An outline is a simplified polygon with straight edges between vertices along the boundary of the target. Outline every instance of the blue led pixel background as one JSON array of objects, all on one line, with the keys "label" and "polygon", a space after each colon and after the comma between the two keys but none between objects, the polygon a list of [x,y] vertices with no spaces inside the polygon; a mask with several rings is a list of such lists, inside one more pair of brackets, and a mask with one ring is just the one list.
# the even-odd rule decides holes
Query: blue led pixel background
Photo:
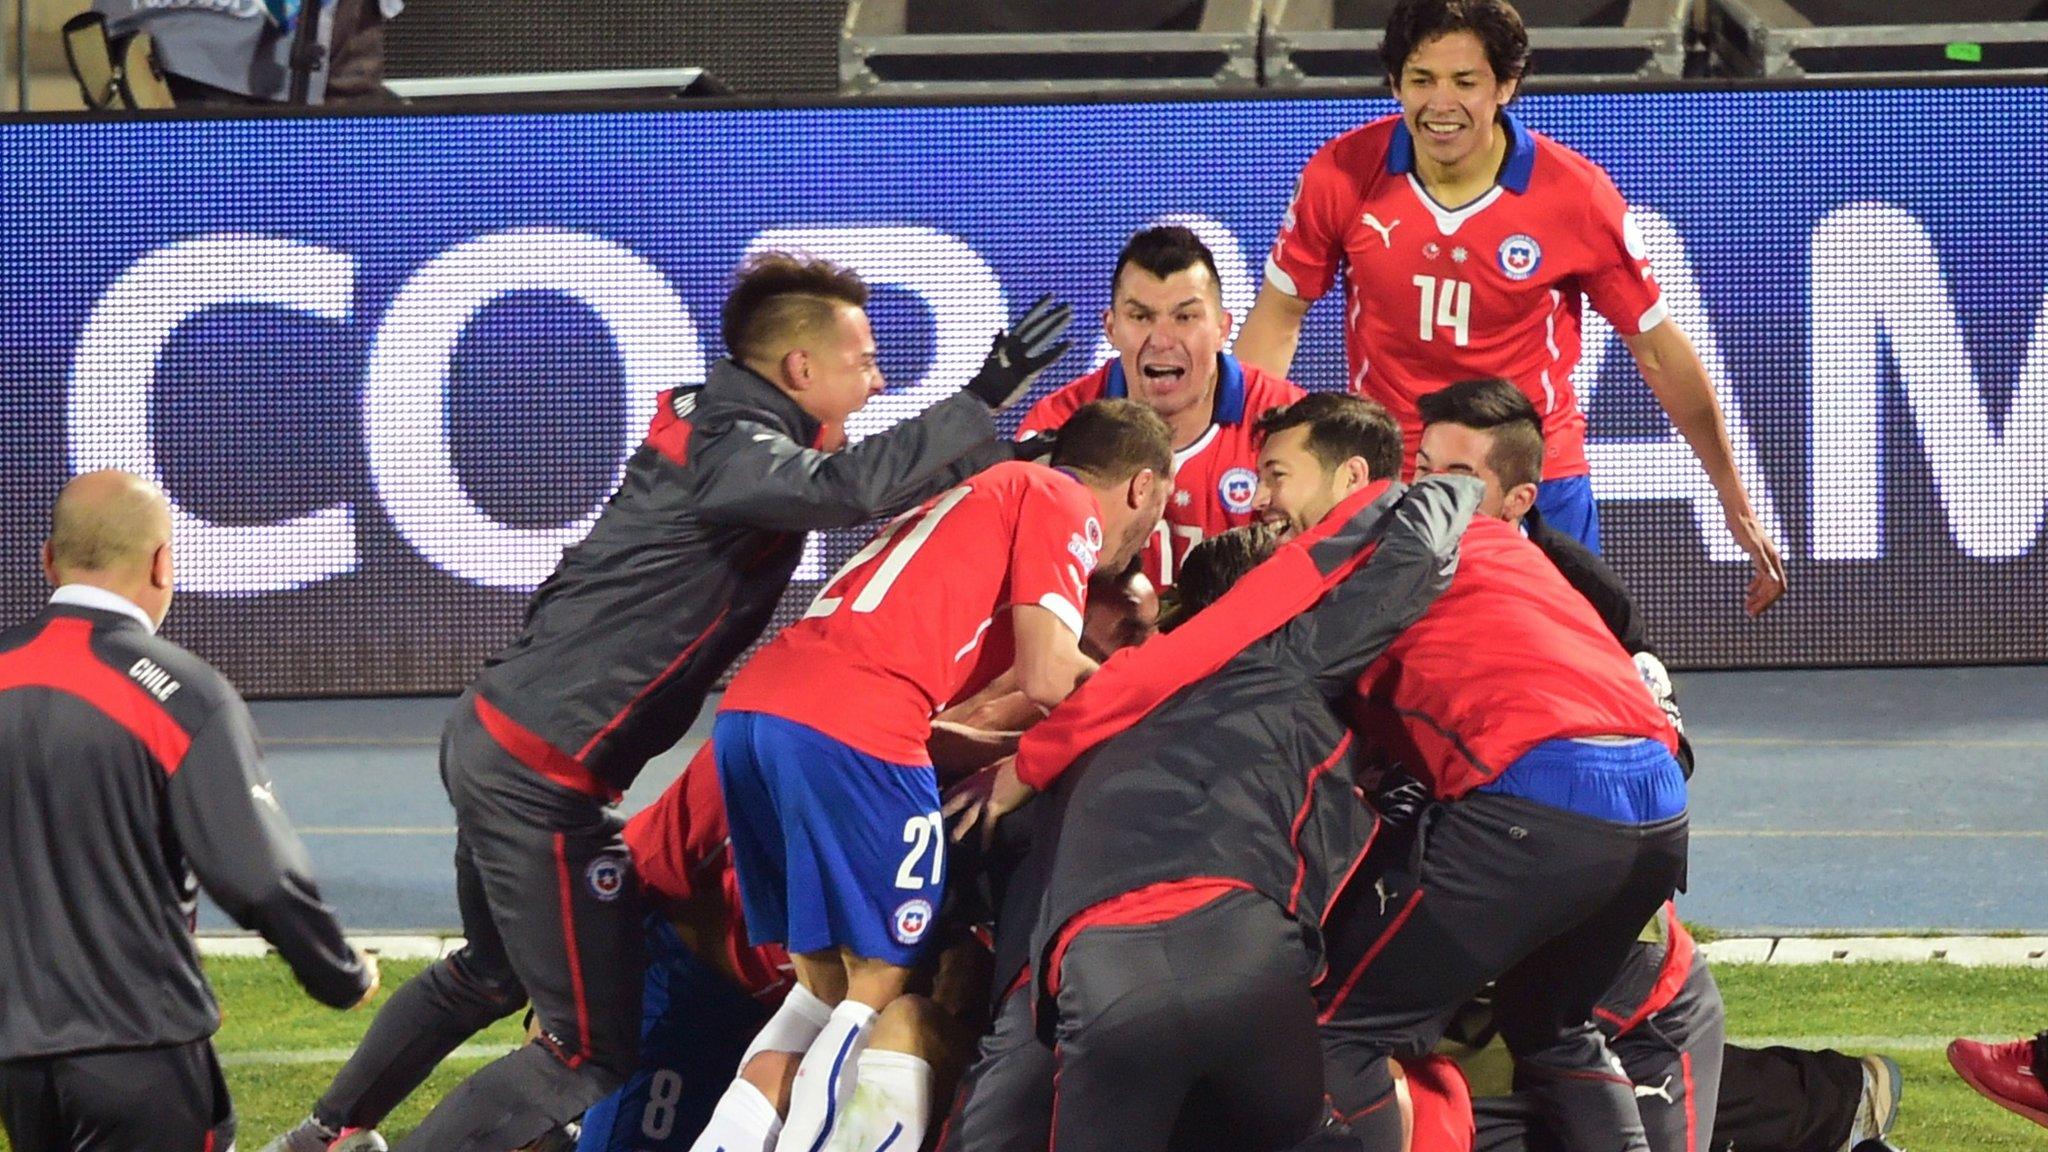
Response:
[{"label": "blue led pixel background", "polygon": [[[33,557],[55,489],[74,469],[115,464],[155,471],[180,506],[181,592],[168,629],[258,695],[453,691],[512,633],[526,594],[595,514],[658,389],[700,377],[719,349],[717,313],[730,270],[751,246],[794,244],[850,261],[879,285],[872,311],[893,389],[865,414],[870,429],[899,419],[965,380],[1003,317],[1045,291],[1098,316],[1115,252],[1131,231],[1169,217],[1193,223],[1217,247],[1229,303],[1242,319],[1297,171],[1320,142],[1391,108],[1384,101],[1321,100],[942,108],[862,108],[8,124],[0,127],[0,300],[0,610],[19,619],[45,594]],[[1676,666],[1993,662],[2048,658],[2042,522],[2048,507],[2048,152],[2018,148],[2002,126],[2048,116],[2048,93],[2036,88],[1548,95],[1518,101],[1519,116],[1606,166],[1643,221],[1668,301],[1709,362],[1787,558],[1793,591],[1760,622],[1740,615],[1747,566],[1729,557],[1702,479],[1605,327],[1590,325],[1582,374],[1609,554],[1644,603],[1656,639]],[[1294,375],[1312,388],[1342,385],[1338,304],[1313,310]],[[819,580],[860,542],[852,532],[822,539],[802,575]],[[1087,334],[1043,388],[1092,368],[1101,349]]]}]

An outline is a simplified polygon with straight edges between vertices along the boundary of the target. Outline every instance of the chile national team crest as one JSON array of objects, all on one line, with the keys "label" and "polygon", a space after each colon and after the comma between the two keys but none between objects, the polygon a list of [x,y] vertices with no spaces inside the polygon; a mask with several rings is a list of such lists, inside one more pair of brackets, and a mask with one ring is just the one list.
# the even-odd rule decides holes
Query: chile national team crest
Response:
[{"label": "chile national team crest", "polygon": [[931,924],[933,912],[932,904],[921,898],[913,898],[898,906],[892,917],[891,932],[896,941],[904,946],[914,945],[925,935]]},{"label": "chile national team crest", "polygon": [[1218,495],[1226,510],[1234,514],[1244,514],[1251,510],[1257,487],[1257,476],[1252,470],[1242,467],[1233,467],[1223,473],[1218,482]]},{"label": "chile national team crest", "polygon": [[586,878],[590,888],[598,900],[608,903],[617,899],[624,890],[626,882],[626,865],[622,857],[612,855],[600,855],[592,860],[586,871]]},{"label": "chile national team crest", "polygon": [[1536,240],[1527,234],[1515,234],[1504,240],[1499,247],[1497,255],[1499,265],[1505,275],[1516,282],[1526,280],[1536,272],[1542,260],[1542,250]]}]

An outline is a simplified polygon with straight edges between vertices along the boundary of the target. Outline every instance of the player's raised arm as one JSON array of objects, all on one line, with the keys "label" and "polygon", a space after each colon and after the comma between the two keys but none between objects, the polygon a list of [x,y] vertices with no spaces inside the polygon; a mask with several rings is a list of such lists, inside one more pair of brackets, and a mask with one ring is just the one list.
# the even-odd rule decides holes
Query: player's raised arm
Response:
[{"label": "player's raised arm", "polygon": [[[1071,309],[1042,298],[1009,330],[998,334],[982,368],[960,393],[893,427],[839,452],[797,442],[787,431],[756,420],[723,417],[717,410],[699,412],[688,450],[699,463],[695,511],[706,520],[793,531],[850,526],[915,505],[982,468],[1016,457],[1014,447],[998,439],[991,414],[1021,397],[1037,374],[1063,354]],[[737,363],[791,397],[808,416],[827,429],[838,428],[884,386],[870,323],[855,300],[785,294],[736,322],[729,302],[726,340]]]}]

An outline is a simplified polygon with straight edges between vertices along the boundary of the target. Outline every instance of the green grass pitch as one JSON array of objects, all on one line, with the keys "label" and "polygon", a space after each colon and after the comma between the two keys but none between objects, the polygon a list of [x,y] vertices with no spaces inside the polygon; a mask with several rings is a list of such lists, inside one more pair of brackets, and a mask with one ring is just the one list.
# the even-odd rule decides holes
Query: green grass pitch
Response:
[{"label": "green grass pitch", "polygon": [[[1966,968],[1935,964],[1844,964],[1818,966],[1726,965],[1715,970],[1728,1007],[1729,1032],[1736,1039],[1889,1054],[1904,1068],[1906,1088],[1895,1140],[1906,1152],[2037,1152],[2048,1145],[2048,1132],[1977,1097],[1948,1068],[1942,1047],[1955,1034],[2005,1039],[2048,1027],[2048,969]],[[273,960],[215,960],[207,967],[227,1014],[217,1041],[241,1119],[238,1146],[253,1150],[302,1117],[370,1020],[369,1010],[337,1014],[304,998],[279,961]],[[387,1136],[399,1136],[464,1075],[520,1041],[516,1017],[489,1030],[461,1049],[383,1128]],[[391,961],[382,970],[387,991],[417,971],[420,964]]]}]

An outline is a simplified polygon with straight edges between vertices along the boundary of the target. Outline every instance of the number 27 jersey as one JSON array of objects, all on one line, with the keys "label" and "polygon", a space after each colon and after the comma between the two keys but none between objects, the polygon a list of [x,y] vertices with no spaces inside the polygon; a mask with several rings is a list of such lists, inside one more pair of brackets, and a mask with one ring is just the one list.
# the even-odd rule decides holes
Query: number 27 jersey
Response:
[{"label": "number 27 jersey", "polygon": [[1026,604],[1046,608],[1079,636],[1088,580],[1104,546],[1099,509],[1093,494],[1073,477],[1038,464],[1012,461],[991,467],[889,524],[827,583],[802,619],[786,628],[748,662],[727,691],[720,710],[762,712],[805,725],[881,760],[903,765],[925,764],[931,717],[966,686],[984,646],[1011,646],[1010,607]]},{"label": "number 27 jersey", "polygon": [[1385,405],[1402,426],[1409,470],[1421,435],[1416,398],[1459,380],[1492,376],[1509,378],[1529,397],[1544,421],[1545,480],[1586,474],[1585,419],[1570,381],[1579,357],[1583,302],[1586,298],[1625,337],[1656,327],[1666,314],[1641,235],[1611,180],[1594,162],[1503,117],[1510,147],[1496,186],[1471,204],[1449,211],[1430,198],[1415,173],[1415,143],[1400,117],[1380,119],[1331,140],[1307,163],[1267,263],[1267,282],[1299,300],[1314,301],[1329,291],[1341,264],[1345,269],[1345,341],[1350,390]]}]

